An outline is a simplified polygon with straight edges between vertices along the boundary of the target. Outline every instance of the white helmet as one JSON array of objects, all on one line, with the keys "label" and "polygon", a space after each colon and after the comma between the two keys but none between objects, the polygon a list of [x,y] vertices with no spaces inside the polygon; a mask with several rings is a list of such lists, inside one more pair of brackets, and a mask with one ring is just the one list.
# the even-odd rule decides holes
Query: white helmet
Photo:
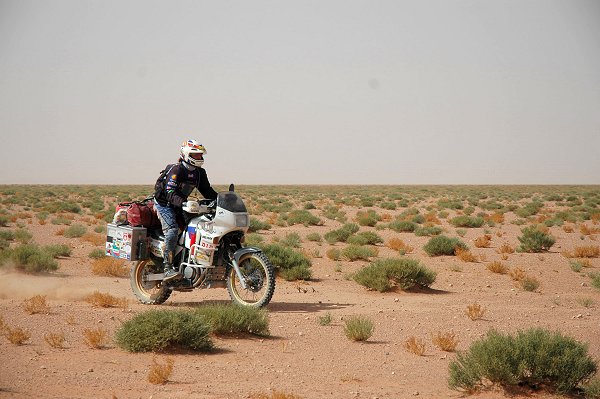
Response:
[{"label": "white helmet", "polygon": [[197,167],[202,167],[204,160],[203,155],[207,153],[205,147],[201,144],[200,144],[195,140],[187,140],[182,144],[180,152],[181,157],[184,162],[190,165]]}]

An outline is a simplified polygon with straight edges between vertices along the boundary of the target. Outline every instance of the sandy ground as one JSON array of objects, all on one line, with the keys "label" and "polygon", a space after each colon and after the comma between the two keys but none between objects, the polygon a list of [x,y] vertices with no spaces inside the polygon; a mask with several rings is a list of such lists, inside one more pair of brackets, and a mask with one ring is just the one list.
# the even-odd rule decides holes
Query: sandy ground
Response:
[{"label": "sandy ground", "polygon": [[[422,248],[429,238],[386,230],[376,231],[385,239],[399,237],[416,249],[409,255],[439,273],[430,290],[399,291],[382,293],[367,290],[345,276],[364,266],[367,262],[332,261],[324,255],[331,245],[303,241],[303,248],[321,255],[312,259],[314,279],[308,282],[287,282],[278,278],[275,294],[269,307],[270,338],[242,337],[214,338],[217,350],[211,353],[130,354],[111,343],[104,349],[88,349],[82,337],[85,328],[104,328],[112,336],[123,322],[151,307],[135,303],[127,278],[96,277],[90,271],[92,244],[55,235],[60,226],[31,224],[27,226],[38,244],[65,243],[73,246],[73,256],[60,260],[60,270],[52,275],[33,276],[4,271],[0,278],[0,314],[7,326],[27,328],[32,338],[23,346],[12,345],[4,336],[0,340],[0,398],[248,398],[257,393],[271,395],[273,390],[304,398],[462,398],[464,394],[447,387],[448,365],[457,355],[439,349],[430,341],[433,334],[453,331],[459,339],[458,350],[465,350],[492,328],[506,332],[535,327],[557,330],[589,344],[589,354],[600,361],[600,291],[590,286],[590,279],[583,273],[574,272],[561,252],[582,245],[599,245],[593,236],[582,236],[577,230],[569,234],[559,227],[549,229],[557,241],[550,252],[541,254],[510,254],[504,263],[511,268],[520,267],[542,283],[536,292],[527,292],[516,286],[508,275],[494,274],[486,269],[486,263],[501,259],[497,249],[504,243],[517,247],[520,228],[510,223],[510,213],[505,222],[493,228],[490,248],[474,248],[473,239],[483,235],[483,228],[469,229],[463,239],[483,261],[467,263],[452,257],[428,257]],[[229,298],[225,288],[182,293],[175,292],[161,308],[169,309],[198,306],[209,301],[227,303]],[[357,314],[368,316],[375,324],[374,335],[364,343],[350,341],[344,334],[344,318]],[[263,233],[266,241],[297,231],[303,239],[309,232],[324,233],[340,226],[337,222],[322,218],[326,225],[277,227]],[[174,359],[174,373],[166,385],[151,385],[146,378],[153,359],[162,362],[168,357]],[[93,308],[84,298],[96,290],[132,300],[128,308]],[[29,315],[23,308],[23,300],[39,294],[47,296],[50,313]],[[405,350],[404,341],[413,336],[424,341],[427,346],[424,356],[418,356]],[[46,333],[64,333],[67,342],[64,349],[53,349],[43,340]],[[486,309],[483,319],[472,321],[464,314],[467,307],[476,302]],[[492,390],[473,396],[484,398],[504,398],[510,396],[499,390]],[[400,256],[386,246],[378,245],[379,257]],[[318,317],[331,313],[333,321],[329,326],[319,326]],[[559,397],[546,393],[530,393],[528,397],[543,398]],[[448,235],[454,236],[455,228],[443,220]],[[595,271],[600,267],[599,258],[590,260]],[[350,220],[358,208],[345,208]],[[584,299],[592,300],[595,305],[584,307]]]}]

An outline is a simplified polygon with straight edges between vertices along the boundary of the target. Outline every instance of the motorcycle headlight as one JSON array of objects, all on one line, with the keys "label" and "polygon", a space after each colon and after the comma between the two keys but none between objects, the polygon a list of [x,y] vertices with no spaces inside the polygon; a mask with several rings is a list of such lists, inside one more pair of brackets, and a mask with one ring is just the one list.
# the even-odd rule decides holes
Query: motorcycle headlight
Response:
[{"label": "motorcycle headlight", "polygon": [[247,214],[243,214],[239,215],[235,215],[235,221],[236,227],[248,227],[249,225],[249,219]]}]

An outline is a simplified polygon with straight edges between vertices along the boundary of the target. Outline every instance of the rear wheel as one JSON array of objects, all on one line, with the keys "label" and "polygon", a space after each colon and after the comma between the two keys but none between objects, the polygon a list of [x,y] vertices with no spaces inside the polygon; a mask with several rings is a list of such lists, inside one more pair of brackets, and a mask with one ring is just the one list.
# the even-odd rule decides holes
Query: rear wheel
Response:
[{"label": "rear wheel", "polygon": [[148,304],[162,304],[168,299],[171,294],[172,290],[167,287],[159,280],[148,281],[147,277],[149,274],[162,273],[162,264],[156,265],[150,260],[141,260],[133,263],[130,273],[130,283],[134,294],[141,303]]},{"label": "rear wheel", "polygon": [[241,257],[239,263],[239,267],[247,286],[246,290],[242,287],[235,269],[231,268],[227,278],[227,288],[230,296],[233,301],[243,306],[262,307],[269,303],[274,292],[275,286],[274,270],[272,264],[264,254],[259,252],[246,254]]}]

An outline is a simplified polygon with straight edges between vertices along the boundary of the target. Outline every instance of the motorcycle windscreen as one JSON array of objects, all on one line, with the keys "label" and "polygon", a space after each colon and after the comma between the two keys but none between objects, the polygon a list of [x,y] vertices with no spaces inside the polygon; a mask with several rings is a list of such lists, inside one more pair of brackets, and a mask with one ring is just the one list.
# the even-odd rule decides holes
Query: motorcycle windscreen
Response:
[{"label": "motorcycle windscreen", "polygon": [[241,198],[236,193],[230,192],[223,192],[218,194],[217,201],[217,206],[231,212],[248,212]]}]

